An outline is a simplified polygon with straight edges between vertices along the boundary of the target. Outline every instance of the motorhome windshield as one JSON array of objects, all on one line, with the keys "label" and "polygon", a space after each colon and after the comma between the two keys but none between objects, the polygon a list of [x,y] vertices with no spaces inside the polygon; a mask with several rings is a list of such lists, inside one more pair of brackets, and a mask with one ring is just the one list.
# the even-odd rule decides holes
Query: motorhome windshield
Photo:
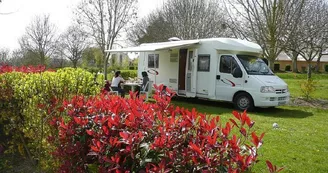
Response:
[{"label": "motorhome windshield", "polygon": [[273,75],[273,73],[268,66],[267,66],[263,60],[255,56],[247,55],[237,55],[238,58],[242,64],[249,75]]}]

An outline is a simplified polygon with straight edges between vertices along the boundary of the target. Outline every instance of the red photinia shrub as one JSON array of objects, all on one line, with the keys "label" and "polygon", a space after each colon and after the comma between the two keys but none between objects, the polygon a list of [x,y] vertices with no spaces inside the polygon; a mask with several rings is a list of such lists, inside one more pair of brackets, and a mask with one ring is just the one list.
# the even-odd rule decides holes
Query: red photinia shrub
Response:
[{"label": "red photinia shrub", "polygon": [[69,117],[53,119],[50,123],[58,129],[58,136],[51,136],[50,141],[57,143],[58,147],[54,153],[61,163],[60,171],[69,172],[75,172],[86,171],[92,165],[97,167],[98,172],[224,172],[242,172],[251,168],[257,161],[257,150],[262,145],[263,133],[259,135],[252,130],[254,123],[245,112],[241,113],[233,111],[234,118],[224,124],[220,121],[220,117],[199,113],[194,109],[190,110],[170,105],[171,98],[174,94],[168,89],[163,90],[163,86],[155,86],[156,92],[154,96],[156,103],[144,103],[143,98],[137,99],[134,94],[130,93],[130,99],[124,99],[120,97],[103,94],[99,96],[87,98],[80,96],[74,97],[71,101],[66,101],[60,109]]},{"label": "red photinia shrub", "polygon": [[[43,65],[33,66],[22,66],[18,67],[6,65],[0,65],[0,74],[3,73],[17,72],[28,73],[33,73],[44,72],[46,69],[47,68]],[[55,71],[52,69],[47,69],[48,72],[49,71]]]}]

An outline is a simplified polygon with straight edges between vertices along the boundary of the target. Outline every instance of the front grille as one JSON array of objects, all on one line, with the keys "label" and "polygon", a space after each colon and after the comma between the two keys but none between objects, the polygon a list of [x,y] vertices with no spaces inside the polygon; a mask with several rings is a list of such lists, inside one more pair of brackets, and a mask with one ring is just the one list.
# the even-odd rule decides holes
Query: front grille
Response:
[{"label": "front grille", "polygon": [[278,101],[283,101],[287,100],[287,97],[278,97]]},{"label": "front grille", "polygon": [[275,92],[276,90],[276,94],[283,94],[287,92],[287,89],[276,89]]}]

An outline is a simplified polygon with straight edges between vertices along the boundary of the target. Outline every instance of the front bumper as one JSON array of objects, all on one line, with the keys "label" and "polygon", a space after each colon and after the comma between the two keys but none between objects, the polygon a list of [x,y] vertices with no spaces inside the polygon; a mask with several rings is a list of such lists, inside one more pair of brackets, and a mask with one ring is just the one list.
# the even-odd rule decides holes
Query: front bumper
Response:
[{"label": "front bumper", "polygon": [[259,107],[274,107],[288,104],[290,100],[290,93],[279,94],[273,93],[261,93],[257,95],[258,96],[254,98],[254,106]]}]

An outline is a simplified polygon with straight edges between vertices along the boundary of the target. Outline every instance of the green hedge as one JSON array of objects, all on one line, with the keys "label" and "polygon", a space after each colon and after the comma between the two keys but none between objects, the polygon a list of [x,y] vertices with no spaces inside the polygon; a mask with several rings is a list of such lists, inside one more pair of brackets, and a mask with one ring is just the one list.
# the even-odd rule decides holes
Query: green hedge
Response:
[{"label": "green hedge", "polygon": [[[134,78],[137,77],[137,70],[121,70],[120,69],[122,78],[126,80],[130,77],[130,78]],[[115,72],[113,71],[109,71],[107,75],[107,79],[110,80],[113,78]]]},{"label": "green hedge", "polygon": [[[54,103],[60,103],[69,98],[75,95],[82,95],[87,96],[99,94],[104,83],[104,78],[100,76],[95,80],[93,74],[82,69],[65,68],[54,72],[29,73],[13,72],[0,74],[0,124],[3,128],[4,134],[0,134],[2,140],[4,135],[9,141],[1,140],[1,145],[6,146],[6,152],[19,154],[35,163],[40,164],[35,166],[39,167],[47,172],[51,170],[55,163],[50,155],[53,146],[48,144],[46,138],[52,132],[47,122],[51,120],[53,115],[51,110],[56,108],[50,106]],[[20,161],[12,161],[14,165]]]}]

